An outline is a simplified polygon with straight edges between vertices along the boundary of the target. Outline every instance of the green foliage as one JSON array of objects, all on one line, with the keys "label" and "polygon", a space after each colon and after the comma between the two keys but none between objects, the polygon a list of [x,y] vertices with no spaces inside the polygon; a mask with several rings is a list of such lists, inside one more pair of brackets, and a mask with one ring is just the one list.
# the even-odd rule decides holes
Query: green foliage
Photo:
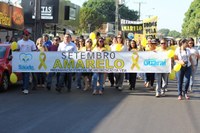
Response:
[{"label": "green foliage", "polygon": [[[87,0],[83,5],[83,6],[80,11],[80,23],[79,27],[81,31],[87,31],[88,29],[88,24],[90,24],[90,30],[92,31],[101,27],[102,24],[105,23],[109,22],[114,23],[115,21],[115,0]],[[124,19],[135,20],[137,20],[138,16],[137,17],[137,12],[129,9],[124,4],[122,7],[118,7],[121,9],[119,9],[120,17]]]},{"label": "green foliage", "polygon": [[168,36],[168,33],[171,31],[168,29],[163,29],[165,28],[161,29],[158,31],[158,32],[162,34],[164,37]]},{"label": "green foliage", "polygon": [[180,38],[181,37],[181,33],[175,30],[173,30],[169,32],[168,35],[168,36],[176,38]]},{"label": "green foliage", "polygon": [[164,29],[161,29],[157,32],[161,33],[161,36],[164,37],[170,36],[171,37],[176,38],[180,38],[181,37],[181,33],[175,30],[169,31],[171,30],[167,29],[163,28]]},{"label": "green foliage", "polygon": [[194,0],[191,4],[189,9],[188,10],[185,14],[184,22],[182,26],[182,35],[186,37],[189,36],[193,36],[197,37],[200,36],[200,29],[199,31],[200,27],[200,0]]}]

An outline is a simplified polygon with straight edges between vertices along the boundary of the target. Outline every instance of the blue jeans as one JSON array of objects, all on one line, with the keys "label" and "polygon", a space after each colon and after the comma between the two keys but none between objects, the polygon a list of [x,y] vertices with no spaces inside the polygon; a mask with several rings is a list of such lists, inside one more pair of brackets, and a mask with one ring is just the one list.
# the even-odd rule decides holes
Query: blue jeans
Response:
[{"label": "blue jeans", "polygon": [[[181,96],[182,96],[182,92],[184,95],[187,94],[188,89],[190,82],[191,70],[191,66],[189,67],[181,67],[180,71],[179,71],[175,74],[177,75],[177,79],[178,85],[177,83],[178,89],[178,95]],[[185,83],[184,86],[184,90],[182,90],[183,85],[183,81]]]},{"label": "blue jeans", "polygon": [[23,77],[23,89],[25,90],[29,90],[29,83],[30,73],[24,72],[26,73],[22,73]]},{"label": "blue jeans", "polygon": [[54,73],[50,72],[49,74],[48,72],[47,79],[47,87],[50,87],[51,88],[53,76],[56,75],[56,87],[58,84],[59,78],[59,74]]},{"label": "blue jeans", "polygon": [[160,95],[161,91],[162,88],[163,90],[162,91],[165,92],[165,89],[167,85],[168,80],[167,82],[168,74],[169,73],[158,73],[156,74],[157,78],[156,91],[156,93],[159,93]]},{"label": "blue jeans", "polygon": [[[104,73],[93,73],[92,80],[92,86],[94,90],[101,90],[102,92],[103,88],[104,78]],[[99,81],[99,88],[97,88],[97,81]]]}]

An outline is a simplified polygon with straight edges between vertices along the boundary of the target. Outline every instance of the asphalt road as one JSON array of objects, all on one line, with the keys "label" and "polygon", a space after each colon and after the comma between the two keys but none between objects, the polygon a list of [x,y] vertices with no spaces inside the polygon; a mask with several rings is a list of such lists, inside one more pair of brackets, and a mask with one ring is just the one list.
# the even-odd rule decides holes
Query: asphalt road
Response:
[{"label": "asphalt road", "polygon": [[91,91],[84,92],[75,88],[73,88],[71,93],[68,93],[66,89],[61,95],[54,90],[48,91],[44,88],[39,88],[33,91],[28,95],[21,94],[20,85],[15,85],[6,92],[0,92],[0,133],[199,133],[200,131],[200,71],[198,70],[197,76],[197,81],[194,87],[194,92],[190,94],[191,98],[190,100],[177,100],[177,96],[176,81],[169,81],[168,90],[165,97],[157,98],[155,96],[155,92],[143,87],[143,80],[138,80],[136,84],[136,90],[132,91],[128,90],[128,83],[125,83],[125,89],[121,92],[113,88],[107,86],[105,89],[105,93],[102,97],[101,95],[93,96]]}]

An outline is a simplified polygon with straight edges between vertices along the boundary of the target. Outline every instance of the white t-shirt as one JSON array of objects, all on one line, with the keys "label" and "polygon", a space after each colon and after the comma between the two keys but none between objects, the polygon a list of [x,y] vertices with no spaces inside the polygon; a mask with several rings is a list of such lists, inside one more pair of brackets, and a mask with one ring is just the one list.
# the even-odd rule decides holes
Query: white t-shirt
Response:
[{"label": "white t-shirt", "polygon": [[58,51],[62,51],[73,52],[77,52],[77,48],[75,44],[72,42],[71,42],[67,44],[63,42],[62,41],[59,45],[57,52]]},{"label": "white t-shirt", "polygon": [[34,42],[30,40],[25,41],[22,39],[17,42],[19,51],[22,52],[28,52],[35,51],[36,50],[36,46]]},{"label": "white t-shirt", "polygon": [[189,59],[191,55],[190,51],[187,47],[185,50],[181,50],[181,49],[179,46],[177,49],[176,47],[175,54],[176,55],[177,55],[179,60],[184,60],[182,61],[187,62],[187,66],[191,66],[191,63]]},{"label": "white t-shirt", "polygon": [[199,54],[198,50],[196,48],[192,47],[190,50],[191,56],[192,61],[194,65],[197,65],[197,57]]}]

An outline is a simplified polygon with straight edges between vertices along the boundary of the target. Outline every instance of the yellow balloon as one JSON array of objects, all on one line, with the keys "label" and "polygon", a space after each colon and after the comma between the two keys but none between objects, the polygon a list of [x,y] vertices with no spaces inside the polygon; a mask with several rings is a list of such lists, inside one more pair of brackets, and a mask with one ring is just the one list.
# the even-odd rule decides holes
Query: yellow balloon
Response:
[{"label": "yellow balloon", "polygon": [[176,76],[175,73],[176,73],[173,69],[169,75],[169,79],[172,80],[174,80]]},{"label": "yellow balloon", "polygon": [[13,51],[17,49],[18,45],[17,47],[17,42],[12,42],[11,47],[11,48]]},{"label": "yellow balloon", "polygon": [[91,32],[89,36],[90,39],[92,40],[96,39],[96,34],[93,32]]},{"label": "yellow balloon", "polygon": [[122,45],[120,44],[116,44],[116,51],[121,51],[122,47]]},{"label": "yellow balloon", "polygon": [[16,83],[18,79],[15,73],[11,73],[10,78],[11,83]]},{"label": "yellow balloon", "polygon": [[146,47],[147,41],[145,37],[144,37],[141,42],[142,46],[145,47]]},{"label": "yellow balloon", "polygon": [[174,71],[177,72],[181,69],[181,64],[177,63],[173,68]]},{"label": "yellow balloon", "polygon": [[170,58],[174,57],[175,53],[174,50],[169,50],[167,53],[168,58]]}]

